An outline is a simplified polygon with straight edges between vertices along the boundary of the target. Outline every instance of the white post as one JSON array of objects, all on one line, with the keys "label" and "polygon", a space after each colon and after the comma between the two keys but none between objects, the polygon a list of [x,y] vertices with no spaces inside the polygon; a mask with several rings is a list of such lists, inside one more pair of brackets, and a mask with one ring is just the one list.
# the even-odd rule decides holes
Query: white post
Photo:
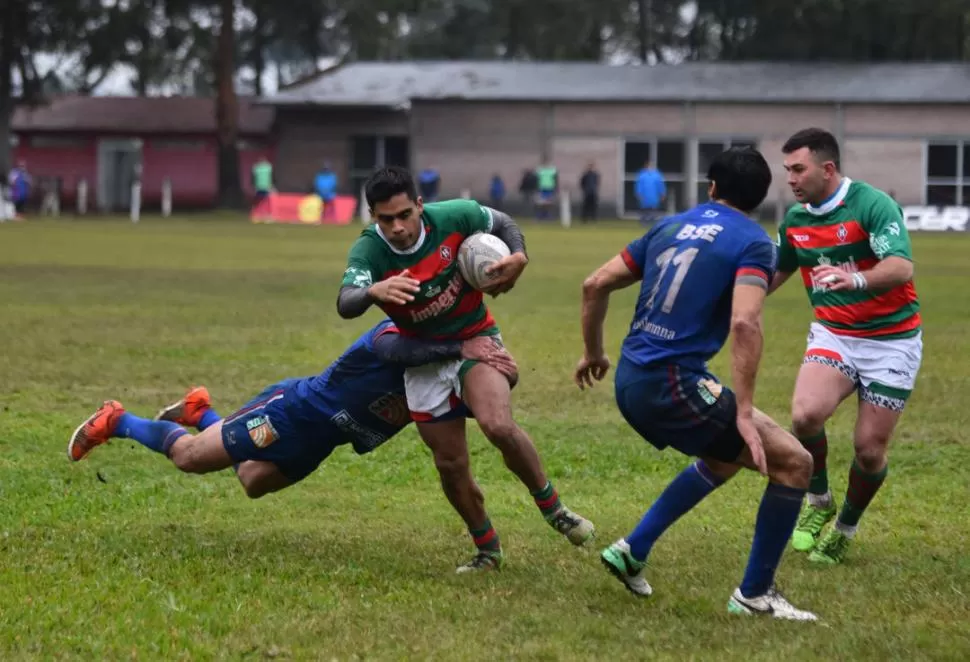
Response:
[{"label": "white post", "polygon": [[460,193],[460,197],[463,199],[471,199],[471,193],[470,189],[466,188],[462,188]]},{"label": "white post", "polygon": [[571,227],[571,202],[569,190],[565,189],[566,190],[561,190],[559,198],[560,204],[560,218],[562,227],[567,228]]},{"label": "white post", "polygon": [[672,216],[676,214],[677,205],[675,197],[677,196],[672,192],[667,195],[666,202],[666,213],[668,216]]},{"label": "white post", "polygon": [[165,178],[162,185],[161,200],[161,208],[162,216],[167,218],[171,216],[172,208],[172,187],[170,178]]},{"label": "white post", "polygon": [[140,219],[141,197],[141,183],[137,181],[132,184],[131,197],[131,203],[130,218],[133,223],[138,223]]},{"label": "white post", "polygon": [[78,182],[77,189],[77,197],[76,201],[77,211],[78,215],[83,215],[87,213],[88,189],[87,179],[83,179]]},{"label": "white post", "polygon": [[371,223],[371,219],[368,206],[366,199],[366,194],[365,187],[362,185],[360,193],[360,201],[359,216],[363,225],[368,225]]}]

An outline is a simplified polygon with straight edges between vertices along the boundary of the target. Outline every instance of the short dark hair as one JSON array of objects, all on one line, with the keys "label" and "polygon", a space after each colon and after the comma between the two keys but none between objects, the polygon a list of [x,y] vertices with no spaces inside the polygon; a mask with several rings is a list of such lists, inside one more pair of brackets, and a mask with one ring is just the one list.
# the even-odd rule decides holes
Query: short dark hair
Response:
[{"label": "short dark hair", "polygon": [[407,195],[410,200],[416,201],[418,196],[414,179],[410,172],[405,168],[397,166],[388,166],[379,168],[372,173],[366,181],[364,186],[367,205],[372,208],[379,203],[386,202],[395,196],[403,193]]},{"label": "short dark hair", "polygon": [[807,148],[817,157],[826,161],[832,161],[838,170],[841,170],[840,157],[840,150],[838,142],[833,134],[821,128],[808,128],[799,131],[790,137],[782,147],[782,153],[789,154],[802,148]]},{"label": "short dark hair", "polygon": [[772,180],[771,169],[764,157],[758,150],[748,146],[736,146],[724,151],[713,160],[708,169],[707,178],[716,185],[715,194],[717,198],[726,202],[745,213],[749,213],[757,208],[767,196]]}]

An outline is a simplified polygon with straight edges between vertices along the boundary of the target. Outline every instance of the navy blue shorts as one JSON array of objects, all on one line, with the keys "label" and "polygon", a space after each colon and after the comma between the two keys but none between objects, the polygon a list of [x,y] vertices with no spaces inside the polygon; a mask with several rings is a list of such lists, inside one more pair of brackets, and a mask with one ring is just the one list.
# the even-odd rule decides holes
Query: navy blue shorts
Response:
[{"label": "navy blue shorts", "polygon": [[712,374],[674,365],[660,365],[641,367],[621,358],[615,374],[615,395],[620,411],[629,424],[647,441],[660,450],[671,447],[689,456],[706,456],[725,462],[735,462],[746,445],[736,428],[736,397],[730,389],[720,384]]},{"label": "navy blue shorts", "polygon": [[327,441],[319,430],[311,435],[302,430],[292,422],[286,411],[285,400],[289,385],[296,380],[287,380],[270,386],[236,412],[223,420],[222,435],[223,445],[235,464],[250,460],[271,462],[276,465],[282,474],[294,482],[300,481],[314,471],[332,452],[335,446]]}]

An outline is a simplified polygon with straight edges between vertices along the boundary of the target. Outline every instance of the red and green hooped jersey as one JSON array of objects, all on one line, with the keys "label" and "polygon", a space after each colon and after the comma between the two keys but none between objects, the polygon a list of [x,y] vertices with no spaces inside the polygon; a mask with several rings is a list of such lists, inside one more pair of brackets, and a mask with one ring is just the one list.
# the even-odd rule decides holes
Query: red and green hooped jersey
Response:
[{"label": "red and green hooped jersey", "polygon": [[435,339],[467,339],[478,335],[499,333],[494,320],[484,302],[482,293],[475,290],[462,278],[457,263],[458,249],[465,238],[478,232],[490,232],[492,227],[491,213],[475,201],[460,199],[426,204],[421,218],[422,230],[416,245],[407,251],[396,250],[384,239],[376,223],[365,229],[350,250],[347,267],[342,280],[342,286],[366,287],[407,270],[420,282],[420,291],[413,302],[405,305],[379,304],[403,334]]},{"label": "red and green hooped jersey", "polygon": [[799,205],[789,210],[779,230],[778,239],[778,270],[790,273],[799,269],[817,320],[837,334],[861,337],[893,338],[914,336],[920,329],[919,301],[912,281],[887,291],[853,291],[832,292],[813,278],[811,269],[820,265],[835,265],[854,271],[864,271],[872,268],[882,259],[893,255],[912,260],[910,240],[899,205],[885,193],[865,183],[854,181],[846,177],[834,197],[819,207]]}]

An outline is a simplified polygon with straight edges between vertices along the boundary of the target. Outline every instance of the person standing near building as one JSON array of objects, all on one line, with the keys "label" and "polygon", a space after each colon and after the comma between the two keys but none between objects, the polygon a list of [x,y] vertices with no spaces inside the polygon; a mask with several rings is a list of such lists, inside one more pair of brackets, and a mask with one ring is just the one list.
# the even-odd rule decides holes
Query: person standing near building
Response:
[{"label": "person standing near building", "polygon": [[23,215],[30,192],[32,182],[25,163],[22,159],[9,173],[8,183],[10,188],[10,197],[16,211],[16,219],[22,219]]},{"label": "person standing near building", "polygon": [[595,220],[597,215],[598,201],[598,195],[600,184],[600,175],[596,168],[594,163],[590,162],[580,179],[580,188],[583,198],[582,202],[581,219],[584,223]]},{"label": "person standing near building", "polygon": [[[255,193],[253,204],[254,211],[258,209],[263,201],[268,198],[273,188],[273,166],[266,156],[262,156],[252,167],[252,182]],[[269,215],[268,210],[263,214],[258,214],[257,220],[264,221],[269,220]]]},{"label": "person standing near building", "polygon": [[645,224],[657,218],[666,198],[666,187],[662,173],[651,164],[648,160],[639,173],[635,185],[635,193],[639,203],[641,224]]},{"label": "person standing near building", "polygon": [[440,186],[441,178],[439,170],[435,167],[428,167],[421,171],[419,175],[419,187],[422,197],[425,202],[434,202],[438,197],[440,190]]},{"label": "person standing near building", "polygon": [[333,213],[333,202],[337,193],[338,180],[337,176],[333,171],[329,162],[324,162],[323,166],[314,179],[314,188],[315,192],[322,200],[324,204],[323,209],[323,217],[330,218]]},{"label": "person standing near building", "polygon": [[538,218],[543,219],[549,218],[558,187],[558,169],[553,165],[547,164],[539,167],[536,172],[538,187]]}]

